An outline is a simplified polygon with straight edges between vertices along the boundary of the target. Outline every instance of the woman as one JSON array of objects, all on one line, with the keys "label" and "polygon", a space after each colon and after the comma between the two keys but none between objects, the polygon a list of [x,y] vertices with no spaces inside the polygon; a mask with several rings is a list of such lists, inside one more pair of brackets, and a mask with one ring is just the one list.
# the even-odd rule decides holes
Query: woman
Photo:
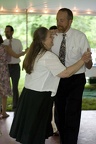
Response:
[{"label": "woman", "polygon": [[10,136],[14,138],[19,142],[23,144],[44,144],[45,142],[46,137],[51,136],[46,133],[47,129],[47,125],[49,117],[50,112],[52,108],[52,101],[51,96],[55,96],[58,86],[60,78],[68,77],[75,73],[78,69],[84,65],[84,61],[86,61],[90,59],[90,52],[86,52],[78,62],[72,66],[68,68],[62,65],[60,61],[56,55],[51,52],[50,51],[51,48],[53,44],[53,38],[50,31],[44,27],[41,27],[36,30],[33,37],[33,41],[23,63],[23,68],[26,71],[25,84],[24,88],[19,99],[19,101],[15,114],[11,128],[10,132]]},{"label": "woman", "polygon": [[[1,116],[2,114],[1,118],[7,118],[9,116],[6,112],[7,96],[13,95],[12,94],[10,85],[10,81],[9,74],[7,61],[9,60],[10,56],[12,56],[16,58],[17,58],[25,54],[27,52],[23,52],[19,54],[17,54],[13,51],[12,50],[10,47],[3,45],[3,40],[1,34],[0,36],[0,97],[2,97],[2,111],[0,111]],[[0,107],[1,109],[1,104]]]}]

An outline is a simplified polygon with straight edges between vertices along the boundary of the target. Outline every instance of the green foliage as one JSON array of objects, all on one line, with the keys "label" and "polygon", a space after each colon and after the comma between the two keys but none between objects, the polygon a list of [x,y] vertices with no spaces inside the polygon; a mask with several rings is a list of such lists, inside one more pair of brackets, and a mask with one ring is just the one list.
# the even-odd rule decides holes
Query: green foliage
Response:
[{"label": "green foliage", "polygon": [[[14,36],[15,37],[19,39],[20,39],[23,44],[24,49],[31,44],[32,40],[33,34],[37,27],[44,26],[48,28],[53,25],[56,25],[56,16],[54,15],[45,15],[37,14],[39,15],[28,14],[28,22],[26,25],[26,15],[16,14],[8,15],[0,15],[0,32],[3,36],[4,40],[5,39],[4,32],[6,25],[12,25],[14,28],[15,29]],[[74,21],[73,19],[72,27],[77,29],[85,33],[89,41],[91,48],[95,48],[96,46],[96,31],[95,33],[96,27],[96,16],[74,16]],[[26,43],[26,36],[28,41]],[[28,29],[28,31],[25,30]]]},{"label": "green foliage", "polygon": [[72,26],[72,27],[77,29],[83,32],[84,32],[88,39],[90,44],[91,48],[96,48],[96,31],[95,33],[96,25],[96,16],[74,16],[74,20]]}]

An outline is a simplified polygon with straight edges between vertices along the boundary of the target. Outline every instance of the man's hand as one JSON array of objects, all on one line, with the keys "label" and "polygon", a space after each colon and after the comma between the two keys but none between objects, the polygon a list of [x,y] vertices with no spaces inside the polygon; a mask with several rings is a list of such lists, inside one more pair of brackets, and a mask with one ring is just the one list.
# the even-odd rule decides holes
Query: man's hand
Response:
[{"label": "man's hand", "polygon": [[91,53],[87,48],[87,52],[85,52],[82,56],[82,60],[86,63],[88,63],[91,59],[92,61]]},{"label": "man's hand", "polygon": [[92,53],[91,53],[89,48],[87,48],[87,52],[86,52],[82,55],[82,59],[85,63],[86,68],[90,69],[92,66],[92,55],[91,57]]}]

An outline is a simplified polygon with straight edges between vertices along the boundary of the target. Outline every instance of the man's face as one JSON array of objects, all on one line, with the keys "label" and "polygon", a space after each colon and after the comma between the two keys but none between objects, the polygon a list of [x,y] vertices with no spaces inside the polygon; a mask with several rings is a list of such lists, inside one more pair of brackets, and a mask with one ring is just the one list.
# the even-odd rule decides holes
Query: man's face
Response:
[{"label": "man's face", "polygon": [[8,39],[12,38],[13,32],[14,31],[11,31],[10,27],[6,27],[5,30],[5,35],[7,39]]},{"label": "man's face", "polygon": [[71,25],[72,22],[73,21],[68,19],[68,15],[67,12],[65,12],[59,11],[57,14],[57,19],[56,17],[57,21],[57,25],[59,32],[60,32],[64,33],[68,31]]}]

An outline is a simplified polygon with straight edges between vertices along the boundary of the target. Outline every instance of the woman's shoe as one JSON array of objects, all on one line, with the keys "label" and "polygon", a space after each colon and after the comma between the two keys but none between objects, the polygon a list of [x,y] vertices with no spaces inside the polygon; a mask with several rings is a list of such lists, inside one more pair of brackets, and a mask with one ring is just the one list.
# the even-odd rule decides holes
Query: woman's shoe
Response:
[{"label": "woman's shoe", "polygon": [[2,119],[4,119],[10,116],[7,114],[3,115],[2,114]]}]

